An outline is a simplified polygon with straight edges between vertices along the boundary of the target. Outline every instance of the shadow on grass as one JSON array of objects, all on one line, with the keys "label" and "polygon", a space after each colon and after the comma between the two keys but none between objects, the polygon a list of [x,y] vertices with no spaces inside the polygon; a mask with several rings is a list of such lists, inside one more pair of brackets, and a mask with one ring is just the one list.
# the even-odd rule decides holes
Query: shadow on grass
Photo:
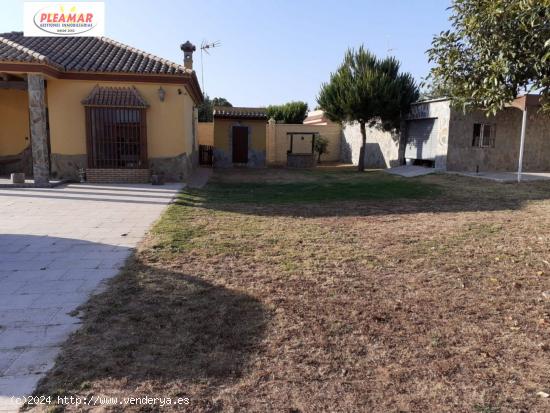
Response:
[{"label": "shadow on grass", "polygon": [[226,381],[240,377],[247,364],[252,352],[257,350],[257,344],[263,337],[268,314],[259,301],[247,295],[208,283],[190,275],[154,268],[132,260],[123,272],[111,281],[107,291],[95,296],[82,308],[84,315],[82,328],[70,337],[58,359],[55,366],[39,384],[36,394],[67,395],[76,394],[85,388],[101,381],[122,381],[133,389],[148,380],[153,380],[158,383],[171,383],[184,380],[186,384],[201,381],[222,384]]}]

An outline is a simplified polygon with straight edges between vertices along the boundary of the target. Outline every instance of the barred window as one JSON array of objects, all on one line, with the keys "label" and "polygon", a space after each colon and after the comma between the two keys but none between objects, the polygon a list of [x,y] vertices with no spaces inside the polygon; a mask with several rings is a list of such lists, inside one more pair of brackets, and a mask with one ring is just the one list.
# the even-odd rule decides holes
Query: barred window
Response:
[{"label": "barred window", "polygon": [[475,147],[486,148],[490,147],[495,148],[495,125],[488,124],[474,123],[473,133],[472,146]]}]

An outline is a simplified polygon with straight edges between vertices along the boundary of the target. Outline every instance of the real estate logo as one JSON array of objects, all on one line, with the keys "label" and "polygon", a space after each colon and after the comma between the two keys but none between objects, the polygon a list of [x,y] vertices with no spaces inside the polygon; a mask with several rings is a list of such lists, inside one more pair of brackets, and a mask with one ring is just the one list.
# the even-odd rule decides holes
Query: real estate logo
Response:
[{"label": "real estate logo", "polygon": [[31,36],[55,37],[62,36],[74,36],[82,37],[87,36],[91,37],[104,35],[104,23],[105,19],[104,6],[104,2],[80,2],[76,3],[62,2],[53,2],[49,3],[45,2],[24,2],[24,36]]}]

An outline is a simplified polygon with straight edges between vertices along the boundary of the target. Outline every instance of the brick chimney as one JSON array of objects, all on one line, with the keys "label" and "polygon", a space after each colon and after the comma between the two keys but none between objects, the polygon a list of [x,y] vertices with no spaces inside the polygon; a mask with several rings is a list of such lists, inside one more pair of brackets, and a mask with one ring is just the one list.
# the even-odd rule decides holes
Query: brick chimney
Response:
[{"label": "brick chimney", "polygon": [[190,41],[186,41],[185,43],[180,46],[181,49],[184,53],[184,68],[192,70],[193,68],[193,53],[196,49],[196,48]]}]

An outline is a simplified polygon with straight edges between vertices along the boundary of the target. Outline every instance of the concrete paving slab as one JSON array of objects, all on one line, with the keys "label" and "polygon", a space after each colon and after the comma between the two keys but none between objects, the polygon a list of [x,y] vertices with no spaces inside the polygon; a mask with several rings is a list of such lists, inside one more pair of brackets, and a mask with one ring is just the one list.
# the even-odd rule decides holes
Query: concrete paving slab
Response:
[{"label": "concrete paving slab", "polygon": [[[477,173],[473,172],[451,172],[447,172],[451,174],[456,174],[464,176],[485,179],[497,182],[506,183],[512,183],[518,181],[518,176],[517,172],[481,172]],[[545,180],[550,180],[550,173],[546,172],[529,172],[521,174],[521,182],[527,182]]]},{"label": "concrete paving slab", "polygon": [[0,313],[0,413],[17,411],[23,401],[11,397],[31,394],[40,378],[52,365],[61,345],[80,325],[80,320],[72,313],[92,295],[105,287],[105,281],[115,275],[151,225],[182,187],[178,183],[157,187],[146,185],[98,185],[76,184],[51,189],[42,188],[0,189]]},{"label": "concrete paving slab", "polygon": [[28,375],[46,372],[53,367],[55,359],[60,351],[60,347],[56,347],[44,348],[39,348],[27,349],[20,353],[7,369],[4,373],[4,376],[17,376]]},{"label": "concrete paving slab", "polygon": [[18,357],[22,354],[24,350],[20,349],[21,350],[0,350],[0,374],[4,375],[6,372],[12,365]]},{"label": "concrete paving slab", "polygon": [[416,177],[438,172],[438,170],[434,168],[429,168],[420,166],[408,165],[399,166],[383,170],[387,173],[404,177]]},{"label": "concrete paving slab", "polygon": [[4,376],[0,377],[0,413],[14,413],[19,411],[19,409],[23,403],[22,397],[31,395],[38,382],[43,376],[43,374],[25,374],[27,375],[13,376]]},{"label": "concrete paving slab", "polygon": [[60,308],[52,307],[53,308],[41,309],[29,309],[31,308],[20,309],[0,310],[0,324],[3,328],[12,327],[37,326],[49,324],[54,316],[60,311]]}]

